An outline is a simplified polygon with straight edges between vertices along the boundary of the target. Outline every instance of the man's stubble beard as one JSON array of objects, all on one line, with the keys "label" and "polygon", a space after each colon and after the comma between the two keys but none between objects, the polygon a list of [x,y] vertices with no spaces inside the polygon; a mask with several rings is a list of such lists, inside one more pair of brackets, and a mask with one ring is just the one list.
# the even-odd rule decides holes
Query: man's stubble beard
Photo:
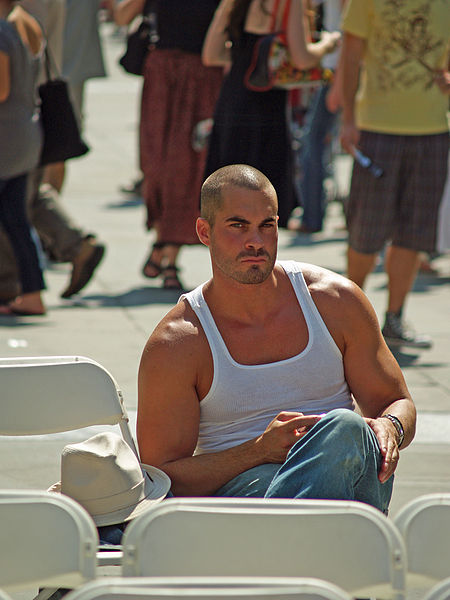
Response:
[{"label": "man's stubble beard", "polygon": [[253,253],[243,253],[239,254],[236,260],[246,257],[254,257],[263,256],[267,257],[268,261],[261,264],[256,264],[249,266],[247,270],[243,272],[234,268],[235,261],[228,260],[222,261],[213,254],[214,261],[217,267],[224,274],[239,283],[246,285],[262,284],[272,273],[276,260],[276,254],[272,257],[267,251],[263,250]]}]

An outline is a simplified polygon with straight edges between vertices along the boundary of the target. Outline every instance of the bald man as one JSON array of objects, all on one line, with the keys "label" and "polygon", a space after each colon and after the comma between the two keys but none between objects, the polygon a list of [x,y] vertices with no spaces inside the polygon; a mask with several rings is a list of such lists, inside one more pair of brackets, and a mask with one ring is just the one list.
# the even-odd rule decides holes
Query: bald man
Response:
[{"label": "bald man", "polygon": [[393,474],[399,460],[399,448],[405,448],[414,438],[416,413],[400,369],[383,340],[374,310],[361,290],[346,278],[312,265],[290,261],[277,261],[277,196],[271,183],[260,171],[246,165],[230,165],[215,172],[202,184],[201,215],[196,224],[199,240],[209,248],[212,266],[212,279],[185,295],[155,328],[144,349],[139,370],[139,391],[137,433],[142,461],[162,468],[172,479],[172,494],[179,496],[235,496],[342,499],[363,501],[387,512],[392,490]]}]

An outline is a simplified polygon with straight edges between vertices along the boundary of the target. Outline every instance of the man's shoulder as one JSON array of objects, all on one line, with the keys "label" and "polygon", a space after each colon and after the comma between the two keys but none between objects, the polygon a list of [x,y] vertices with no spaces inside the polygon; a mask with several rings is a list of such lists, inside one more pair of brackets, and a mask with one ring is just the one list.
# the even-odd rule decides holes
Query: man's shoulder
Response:
[{"label": "man's shoulder", "polygon": [[300,263],[303,276],[309,292],[312,298],[322,315],[328,314],[334,318],[354,311],[358,311],[367,300],[361,289],[353,282],[344,276],[328,269],[312,264],[304,263]]},{"label": "man's shoulder", "polygon": [[354,293],[357,286],[344,276],[331,270],[319,266],[314,264],[294,261],[280,261],[281,266],[285,269],[287,273],[301,273],[309,290],[311,293],[320,291],[324,293],[334,294],[341,292]]},{"label": "man's shoulder", "polygon": [[152,333],[149,340],[153,346],[157,345],[174,349],[182,347],[185,348],[186,345],[195,343],[198,339],[201,327],[197,316],[186,299],[181,299],[163,318],[158,324]]}]

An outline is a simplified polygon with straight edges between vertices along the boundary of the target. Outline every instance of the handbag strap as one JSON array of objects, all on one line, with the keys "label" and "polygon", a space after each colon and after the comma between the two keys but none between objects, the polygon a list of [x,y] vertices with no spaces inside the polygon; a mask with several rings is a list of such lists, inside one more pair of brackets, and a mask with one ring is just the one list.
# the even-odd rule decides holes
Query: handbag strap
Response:
[{"label": "handbag strap", "polygon": [[149,26],[149,36],[150,45],[153,49],[159,40],[158,28],[157,17],[157,8],[158,0],[146,0],[143,10],[143,21],[147,22]]},{"label": "handbag strap", "polygon": [[[289,16],[291,0],[286,0],[284,8],[282,17],[281,32],[285,37],[286,35]],[[272,33],[276,32],[276,23],[277,15],[280,4],[280,0],[275,0],[273,9],[271,17],[271,24],[270,28]]]},{"label": "handbag strap", "polygon": [[48,81],[52,80],[52,71],[54,75],[57,79],[60,75],[57,68],[56,64],[53,58],[49,48],[48,44],[46,42],[44,52],[44,65],[46,77]]},{"label": "handbag strap", "polygon": [[145,16],[151,13],[156,13],[157,5],[157,0],[146,0],[144,4],[143,12],[143,16]]}]

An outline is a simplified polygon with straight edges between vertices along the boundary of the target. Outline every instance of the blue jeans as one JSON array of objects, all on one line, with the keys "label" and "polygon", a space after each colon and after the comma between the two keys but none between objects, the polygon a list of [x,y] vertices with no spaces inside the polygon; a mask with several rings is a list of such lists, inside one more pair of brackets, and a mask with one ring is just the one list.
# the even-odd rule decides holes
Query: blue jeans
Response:
[{"label": "blue jeans", "polygon": [[301,153],[301,167],[302,173],[300,185],[301,203],[303,209],[302,224],[312,230],[321,230],[325,213],[325,195],[323,185],[325,173],[324,161],[325,145],[325,138],[332,128],[336,121],[337,115],[328,111],[325,101],[329,86],[324,84],[316,93],[306,114],[304,138]]},{"label": "blue jeans", "polygon": [[216,492],[215,496],[239,497],[294,498],[354,500],[369,504],[386,513],[392,493],[393,476],[383,484],[377,479],[382,457],[375,434],[359,415],[347,409],[335,409],[326,415],[303,437],[291,448],[283,464],[263,464],[242,473],[231,480]]}]

